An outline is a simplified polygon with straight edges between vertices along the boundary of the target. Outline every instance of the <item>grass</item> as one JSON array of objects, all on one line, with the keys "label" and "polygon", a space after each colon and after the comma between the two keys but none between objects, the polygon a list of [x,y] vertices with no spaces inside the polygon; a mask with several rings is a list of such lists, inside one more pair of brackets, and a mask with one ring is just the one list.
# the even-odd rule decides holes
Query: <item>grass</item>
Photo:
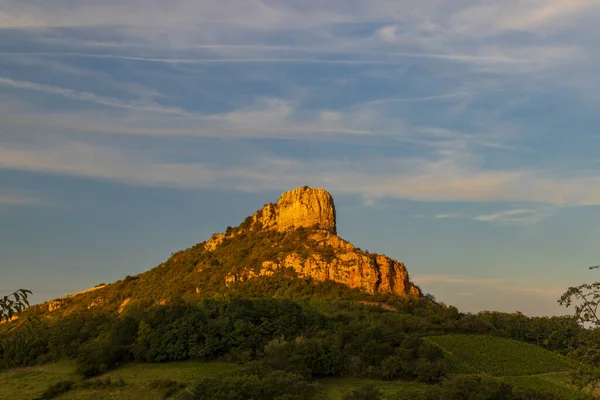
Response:
[{"label": "grass", "polygon": [[[73,390],[59,397],[60,400],[91,399],[121,399],[126,400],[141,399],[162,399],[162,391],[151,389],[151,381],[159,379],[171,380],[190,385],[202,378],[209,377],[231,372],[238,368],[238,365],[225,363],[187,362],[180,362],[176,363],[152,364],[127,364],[117,369],[104,374],[98,378],[105,379],[109,377],[115,381],[122,377],[127,384],[123,387],[114,387],[99,389],[79,389]],[[31,399],[41,394],[50,384],[67,379],[78,382],[82,378],[74,373],[75,367],[72,362],[62,362],[35,367],[21,368],[0,373],[0,399],[20,400]]]},{"label": "grass", "polygon": [[31,399],[39,395],[51,384],[65,379],[74,380],[79,380],[78,376],[74,372],[74,364],[70,362],[61,362],[34,367],[13,369],[8,371],[0,372],[0,399],[9,399],[13,400],[26,399]]},{"label": "grass", "polygon": [[557,396],[561,399],[589,399],[592,398],[580,392],[574,387],[569,384],[568,372],[559,373],[543,374],[539,375],[506,377],[501,379],[516,387],[536,389],[536,390]]},{"label": "grass", "polygon": [[565,357],[537,346],[509,339],[482,335],[448,335],[446,336],[434,336],[426,339],[439,346],[446,353],[451,372],[458,373],[472,373],[479,372],[497,376],[517,376],[538,374],[552,372],[567,371],[573,366]]},{"label": "grass", "polygon": [[[500,338],[485,336],[452,335],[426,338],[446,351],[448,361],[454,373],[463,374],[479,373],[500,376],[497,378],[519,387],[539,389],[555,394],[564,399],[579,399],[577,392],[568,383],[568,372],[544,373],[550,370],[568,369],[569,363],[563,357],[538,347]],[[159,364],[126,364],[97,378],[104,380],[110,377],[114,383],[121,378],[126,382],[124,386],[113,386],[89,389],[74,389],[57,398],[61,400],[94,400],[115,399],[130,400],[142,398],[152,400],[161,400],[166,390],[155,383],[161,381],[165,382],[172,381],[173,385],[183,384],[190,388],[200,379],[234,372],[242,366],[234,364],[210,362],[178,362]],[[0,399],[20,400],[31,399],[40,395],[48,386],[61,380],[81,381],[81,377],[74,373],[75,367],[72,362],[61,362],[40,366],[16,369],[0,373]],[[325,388],[325,395],[332,400],[341,400],[343,393],[365,384],[374,384],[386,395],[401,393],[407,395],[425,392],[430,386],[422,383],[348,378],[327,378],[320,381]]]},{"label": "grass", "polygon": [[[116,382],[120,377],[127,383],[122,387],[111,387],[95,389],[74,389],[57,398],[61,400],[98,400],[113,399],[130,400],[139,399],[158,400],[162,399],[164,391],[153,388],[152,382],[159,380],[169,380],[185,384],[189,387],[202,378],[216,376],[233,372],[241,366],[233,364],[210,362],[178,362],[159,364],[128,364],[95,378],[104,380],[109,377]],[[29,400],[38,396],[51,384],[66,379],[78,382],[82,379],[74,373],[75,365],[69,361],[41,366],[22,368],[0,373],[0,399],[21,400]],[[425,391],[429,385],[413,382],[391,381],[383,381],[367,379],[343,378],[328,378],[319,381],[324,385],[327,398],[334,400],[338,400],[342,398],[343,393],[368,383],[375,384],[384,394],[403,393],[407,394]]]},{"label": "grass", "polygon": [[391,394],[402,393],[406,394],[415,393],[424,393],[430,385],[414,382],[392,381],[386,381],[367,379],[345,378],[327,378],[319,381],[325,388],[325,392],[329,400],[340,400],[345,392],[352,390],[366,384],[374,384],[383,393],[388,395]]}]

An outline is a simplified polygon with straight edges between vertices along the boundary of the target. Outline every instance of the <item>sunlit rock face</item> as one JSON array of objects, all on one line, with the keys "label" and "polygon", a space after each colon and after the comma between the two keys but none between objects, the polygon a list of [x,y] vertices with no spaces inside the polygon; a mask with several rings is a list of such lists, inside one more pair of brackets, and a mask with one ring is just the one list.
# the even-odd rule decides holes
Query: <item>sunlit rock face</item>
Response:
[{"label": "sunlit rock face", "polygon": [[[303,187],[284,193],[276,203],[267,204],[252,216],[249,229],[266,229],[284,232],[300,228],[313,228],[314,232],[310,236],[311,241],[320,247],[328,249],[327,257],[315,249],[307,256],[302,252],[289,254],[283,259],[263,262],[259,270],[250,270],[228,275],[226,279],[227,284],[237,281],[250,279],[259,276],[268,276],[283,268],[292,269],[301,277],[311,277],[317,280],[332,280],[354,288],[359,288],[369,293],[392,292],[401,295],[421,296],[420,288],[411,283],[405,265],[384,255],[370,254],[356,248],[352,244],[337,236],[335,207],[333,198],[326,190]],[[215,250],[228,235],[216,234],[206,245],[206,249]]]},{"label": "sunlit rock face", "polygon": [[283,231],[292,228],[304,227],[308,228],[317,226],[321,229],[326,230],[334,234],[336,233],[336,216],[333,198],[330,193],[323,189],[314,189],[307,187],[299,188],[283,193],[276,204],[268,204],[262,209],[253,215],[253,222],[262,225],[263,228]]}]

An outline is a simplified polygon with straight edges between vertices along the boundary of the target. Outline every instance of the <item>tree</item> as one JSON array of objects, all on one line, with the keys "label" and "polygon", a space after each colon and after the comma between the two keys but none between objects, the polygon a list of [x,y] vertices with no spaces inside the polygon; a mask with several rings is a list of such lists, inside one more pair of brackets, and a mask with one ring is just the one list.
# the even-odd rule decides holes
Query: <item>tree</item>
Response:
[{"label": "tree", "polygon": [[28,299],[28,295],[32,295],[31,291],[24,289],[19,289],[19,290],[0,299],[0,322],[6,321],[10,321],[16,313],[20,313],[24,309],[30,305]]},{"label": "tree", "polygon": [[[586,283],[575,287],[570,287],[561,297],[558,301],[560,305],[567,307],[574,306],[574,316],[585,328],[578,338],[575,350],[571,352],[571,356],[579,361],[578,367],[573,375],[574,381],[580,388],[586,387],[592,390],[600,386],[600,374],[596,367],[600,366],[600,316],[597,311],[600,305],[600,282],[597,281],[590,284]],[[600,265],[590,267],[591,270],[600,268]]]}]

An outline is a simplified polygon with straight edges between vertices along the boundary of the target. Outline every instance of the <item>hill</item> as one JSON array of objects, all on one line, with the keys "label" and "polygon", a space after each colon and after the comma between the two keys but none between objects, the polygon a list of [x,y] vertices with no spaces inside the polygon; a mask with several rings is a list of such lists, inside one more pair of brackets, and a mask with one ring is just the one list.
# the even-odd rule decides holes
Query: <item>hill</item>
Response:
[{"label": "hill", "polygon": [[[68,391],[61,398],[135,398],[135,392],[161,397],[161,390],[179,390],[182,399],[230,399],[229,393],[235,393],[238,398],[311,400],[324,391],[335,392],[334,398],[342,398],[338,388],[350,389],[370,381],[387,390],[390,399],[421,398],[433,399],[464,398],[457,394],[463,390],[492,394],[497,398],[520,400],[536,398],[550,377],[528,374],[569,368],[562,357],[537,347],[487,336],[494,335],[540,344],[554,351],[566,353],[576,344],[583,328],[571,317],[529,318],[519,313],[507,314],[493,312],[466,314],[421,294],[420,289],[411,283],[405,265],[388,257],[363,251],[338,236],[334,201],[326,190],[303,187],[283,194],[277,203],[268,204],[236,226],[188,249],[172,254],[167,261],[144,273],[106,285],[102,285],[27,309],[17,321],[0,326],[0,371],[0,381],[7,382],[0,395],[15,397],[23,385],[34,385],[39,393],[39,382],[51,383],[42,399]],[[56,372],[51,365],[69,365],[61,383],[43,378],[44,367]],[[225,375],[216,378],[210,374],[212,363],[233,365]],[[570,388],[559,379],[549,383],[565,396],[540,398],[569,398]],[[353,398],[377,398],[367,386]],[[170,381],[157,381],[147,373],[160,370]],[[123,384],[114,373],[127,372],[129,383]],[[11,370],[9,368],[35,366],[33,370]],[[199,372],[196,377],[188,375],[187,367]]]},{"label": "hill", "polygon": [[485,335],[445,335],[428,337],[427,341],[440,347],[445,353],[444,357],[450,364],[449,372],[460,373],[483,373],[496,376],[519,376],[571,370],[574,363],[555,353],[531,344],[504,338]]},{"label": "hill", "polygon": [[235,292],[243,282],[262,277],[292,279],[296,278],[318,282],[334,282],[368,294],[391,294],[399,296],[421,296],[421,290],[410,281],[407,270],[403,264],[386,256],[365,252],[339,237],[337,233],[335,205],[330,194],[325,190],[302,187],[283,194],[277,203],[269,203],[235,228],[228,227],[224,233],[216,233],[208,240],[192,247],[172,254],[168,260],[147,272],[107,285],[103,284],[93,288],[39,305],[29,310],[39,315],[67,315],[77,310],[96,308],[122,313],[127,308],[145,308],[168,303],[181,299],[195,301],[200,298],[222,297]]}]

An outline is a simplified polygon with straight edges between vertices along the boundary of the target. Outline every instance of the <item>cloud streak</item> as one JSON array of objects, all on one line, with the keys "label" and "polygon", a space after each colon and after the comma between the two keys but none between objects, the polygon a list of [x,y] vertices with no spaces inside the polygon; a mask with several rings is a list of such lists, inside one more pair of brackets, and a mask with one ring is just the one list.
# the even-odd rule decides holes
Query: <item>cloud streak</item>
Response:
[{"label": "cloud streak", "polygon": [[[443,158],[436,161],[414,158],[400,161],[393,159],[365,159],[351,164],[341,161],[319,161],[308,163],[287,159],[261,156],[240,166],[215,166],[200,163],[166,162],[148,156],[144,157],[129,155],[125,151],[71,141],[51,146],[0,146],[0,168],[90,177],[155,186],[184,188],[217,187],[250,191],[263,190],[280,190],[285,187],[305,185],[326,186],[334,192],[365,196],[372,199],[391,198],[430,202],[515,202],[554,205],[600,205],[600,180],[597,176],[560,178],[542,177],[531,171],[484,170],[451,158]],[[532,211],[521,209],[478,217],[483,221],[500,221],[507,218],[517,218]]]},{"label": "cloud streak", "polygon": [[177,114],[186,114],[182,109],[171,107],[166,107],[154,104],[145,104],[141,102],[129,102],[114,98],[106,97],[87,92],[83,92],[61,87],[20,80],[16,80],[3,77],[0,77],[0,85],[23,90],[29,90],[64,97],[69,99],[83,101],[111,107],[129,109],[154,113]]},{"label": "cloud streak", "polygon": [[498,292],[511,293],[519,293],[540,295],[549,296],[560,296],[565,290],[561,288],[544,288],[525,286],[521,286],[511,281],[501,278],[484,278],[455,275],[441,275],[433,274],[431,275],[415,275],[411,278],[416,284],[420,285],[424,284],[433,286],[438,285],[453,285],[458,287],[471,289],[468,293],[472,296],[474,289],[493,290]]}]

